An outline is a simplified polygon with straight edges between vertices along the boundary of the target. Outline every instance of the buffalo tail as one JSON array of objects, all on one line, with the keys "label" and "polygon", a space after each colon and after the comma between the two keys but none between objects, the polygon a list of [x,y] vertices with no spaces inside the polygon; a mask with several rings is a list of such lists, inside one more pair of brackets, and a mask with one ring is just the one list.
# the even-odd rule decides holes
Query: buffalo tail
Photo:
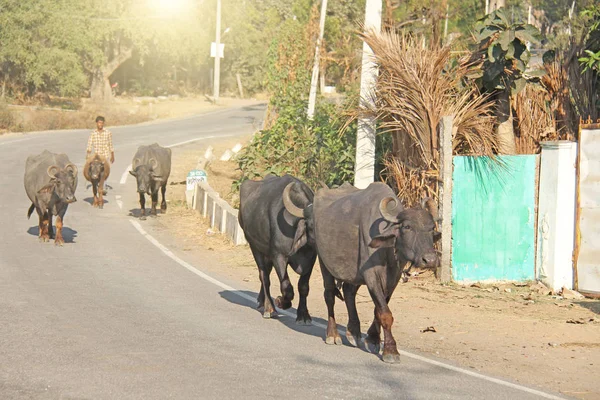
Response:
[{"label": "buffalo tail", "polygon": [[336,283],[335,296],[339,298],[341,301],[345,301],[343,296],[340,290],[340,289],[342,286],[343,282],[339,280]]},{"label": "buffalo tail", "polygon": [[27,215],[28,219],[29,219],[33,212],[35,208],[35,207],[34,203],[32,203],[28,211]]}]

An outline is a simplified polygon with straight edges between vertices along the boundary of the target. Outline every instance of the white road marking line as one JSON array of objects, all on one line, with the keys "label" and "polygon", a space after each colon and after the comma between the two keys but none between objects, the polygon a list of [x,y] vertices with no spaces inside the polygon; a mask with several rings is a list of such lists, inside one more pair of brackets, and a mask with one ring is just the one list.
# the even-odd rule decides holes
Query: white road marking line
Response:
[{"label": "white road marking line", "polygon": [[197,138],[181,142],[180,142],[166,146],[164,147],[170,148],[175,147],[186,144],[202,140],[216,138],[227,137],[234,136],[230,134],[231,135],[220,135],[218,136],[214,135]]},{"label": "white road marking line", "polygon": [[127,178],[129,174],[129,171],[131,171],[132,167],[131,163],[126,169],[125,171],[122,175],[120,182],[122,185],[126,183]]},{"label": "white road marking line", "polygon": [[[475,372],[421,356],[404,351],[399,351],[401,355],[426,363],[467,375],[503,386],[529,393],[544,398],[554,400],[565,400],[565,398],[557,396],[499,379],[491,377]],[[249,301],[256,302],[256,298],[232,287],[200,271],[190,264],[181,259],[144,230],[138,221],[130,219],[131,223],[138,231],[142,235],[167,256],[191,272],[211,283],[217,286]],[[286,310],[281,310],[277,309],[278,313],[294,318],[297,316]],[[311,325],[326,329],[326,325],[313,321]]]},{"label": "white road marking line", "polygon": [[[164,147],[170,148],[198,141],[203,140],[215,138],[224,138],[229,137],[236,136],[236,134],[231,134],[227,135],[215,135],[202,137],[180,142],[166,146]],[[129,165],[125,171],[122,175],[120,182],[122,185],[126,183],[129,173],[129,172],[132,168],[132,165]]]},{"label": "white road marking line", "polygon": [[11,141],[4,142],[0,142],[0,146],[7,145],[14,143],[16,143],[26,141],[32,139],[30,138],[22,138],[24,139],[20,139]]},{"label": "white road marking line", "polygon": [[120,209],[124,208],[123,207],[123,202],[121,200],[121,196],[119,195],[115,195],[116,202]]}]

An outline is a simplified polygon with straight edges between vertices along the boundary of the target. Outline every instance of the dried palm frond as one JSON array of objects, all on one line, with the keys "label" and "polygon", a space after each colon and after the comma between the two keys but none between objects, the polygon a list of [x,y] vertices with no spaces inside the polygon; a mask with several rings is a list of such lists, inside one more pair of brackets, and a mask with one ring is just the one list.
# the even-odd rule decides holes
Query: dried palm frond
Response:
[{"label": "dried palm frond", "polygon": [[411,168],[407,166],[396,157],[390,154],[382,160],[385,168],[383,172],[387,177],[388,183],[394,188],[398,196],[406,207],[412,207],[420,204],[421,199],[428,197],[437,200],[437,171]]},{"label": "dried palm frond", "polygon": [[536,154],[540,152],[540,142],[546,140],[557,140],[558,138],[551,112],[549,108],[547,97],[547,92],[542,88],[532,85],[528,85],[514,98],[513,105],[517,125],[516,134],[516,145],[518,154]]},{"label": "dried palm frond", "polygon": [[449,47],[423,49],[414,39],[406,35],[387,32],[378,33],[372,31],[361,35],[373,51],[376,62],[379,68],[379,75],[374,95],[374,106],[370,111],[378,119],[380,131],[391,132],[393,137],[395,155],[411,167],[437,168],[439,160],[439,149],[438,126],[443,116],[454,115],[454,148],[464,154],[476,154],[493,156],[496,145],[490,106],[485,97],[473,87],[458,89],[468,71],[468,66],[464,64],[450,65],[451,56]]},{"label": "dried palm frond", "polygon": [[553,61],[543,64],[547,74],[541,78],[542,84],[547,92],[555,128],[559,138],[574,140],[577,136],[580,117],[586,118],[589,116],[593,119],[600,117],[600,112],[596,105],[600,100],[600,81],[592,70],[584,72],[578,60],[584,49],[584,36],[578,40],[573,40],[567,49],[556,53]]}]

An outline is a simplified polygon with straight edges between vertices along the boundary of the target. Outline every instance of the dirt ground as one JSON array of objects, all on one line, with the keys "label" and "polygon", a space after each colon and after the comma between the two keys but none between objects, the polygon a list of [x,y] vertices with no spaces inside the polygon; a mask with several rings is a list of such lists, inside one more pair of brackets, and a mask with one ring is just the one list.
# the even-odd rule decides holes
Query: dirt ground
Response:
[{"label": "dirt ground", "polygon": [[[390,303],[395,318],[394,333],[400,349],[417,352],[449,361],[464,367],[582,399],[600,399],[600,387],[598,375],[600,364],[600,300],[566,300],[559,296],[541,295],[527,285],[504,284],[467,287],[454,284],[444,285],[437,283],[430,272],[426,271],[399,285]],[[258,291],[260,287],[257,269],[247,246],[234,247],[222,236],[209,230],[207,222],[193,211],[185,207],[184,185],[172,185],[171,190],[171,209],[159,221],[159,226],[177,238],[176,251],[184,252],[189,259],[196,257],[194,249],[198,247],[214,251],[215,259],[222,267],[215,266],[213,272],[227,276],[239,283],[239,287]],[[231,201],[231,182],[237,175],[235,162],[213,164],[208,172],[210,185]],[[187,172],[194,167],[199,156],[205,152],[208,143],[179,149],[173,171],[173,182],[184,180]],[[308,304],[311,316],[327,320],[326,309],[322,296],[323,290],[319,267],[314,267]],[[372,322],[373,304],[364,286],[359,292],[357,300],[363,333]],[[217,158],[226,149],[238,143],[245,143],[249,137],[212,142]],[[338,323],[345,325],[347,318],[344,305],[337,301],[336,312]],[[296,287],[297,276],[290,270],[292,281]],[[278,287],[273,287],[273,295],[279,295]],[[432,326],[435,332],[425,330]]]}]

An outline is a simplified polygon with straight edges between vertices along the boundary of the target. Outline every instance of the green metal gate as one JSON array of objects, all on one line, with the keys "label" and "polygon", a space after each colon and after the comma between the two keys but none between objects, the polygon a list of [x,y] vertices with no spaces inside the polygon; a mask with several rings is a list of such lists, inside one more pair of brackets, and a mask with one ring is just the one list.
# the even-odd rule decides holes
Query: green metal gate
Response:
[{"label": "green metal gate", "polygon": [[454,281],[487,281],[502,280],[517,281],[533,279],[535,266],[535,209],[536,155],[501,156],[502,165],[498,166],[487,157],[454,156],[452,208],[452,273]]}]

